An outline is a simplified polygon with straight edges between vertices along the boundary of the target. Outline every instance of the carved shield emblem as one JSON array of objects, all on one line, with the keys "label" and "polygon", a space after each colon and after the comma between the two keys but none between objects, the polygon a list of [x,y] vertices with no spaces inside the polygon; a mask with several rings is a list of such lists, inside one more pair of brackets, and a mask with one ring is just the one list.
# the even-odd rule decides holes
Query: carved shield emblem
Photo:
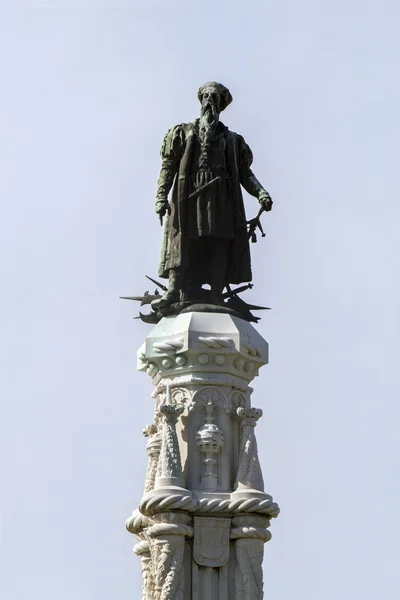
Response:
[{"label": "carved shield emblem", "polygon": [[222,518],[195,517],[194,520],[195,524],[194,539],[194,559],[198,565],[210,567],[220,567],[228,563],[229,555],[230,518]]}]

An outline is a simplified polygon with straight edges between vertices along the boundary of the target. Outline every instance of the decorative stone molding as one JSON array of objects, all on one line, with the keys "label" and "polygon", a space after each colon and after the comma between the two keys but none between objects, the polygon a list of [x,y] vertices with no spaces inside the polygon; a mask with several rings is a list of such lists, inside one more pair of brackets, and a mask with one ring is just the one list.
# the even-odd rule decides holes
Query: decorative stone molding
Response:
[{"label": "decorative stone molding", "polygon": [[184,338],[178,338],[178,339],[159,342],[154,342],[153,347],[154,351],[158,353],[175,353],[180,350],[181,350],[184,344]]},{"label": "decorative stone molding", "polygon": [[[251,324],[228,314],[200,313],[185,313],[172,318],[165,318],[157,324],[138,353],[138,369],[147,371],[156,386],[165,376],[175,379],[182,370],[188,369],[192,372],[201,372],[207,364],[207,370],[220,376],[222,372],[243,379],[248,382],[254,378],[260,367],[268,362],[268,345]],[[236,360],[242,357],[244,362]]]},{"label": "decorative stone molding", "polygon": [[230,515],[246,513],[267,515],[270,518],[278,517],[279,512],[279,507],[268,494],[260,494],[260,497],[252,497],[234,498],[238,494],[233,493],[230,499],[220,499],[216,498],[212,499],[204,498],[199,499],[196,512],[204,514],[205,513],[232,514]]},{"label": "decorative stone molding", "polygon": [[[191,374],[175,377],[173,381],[169,380],[168,384],[172,388],[177,387],[181,388],[184,386],[201,386],[226,387],[245,393],[253,390],[248,385],[243,383],[243,381],[233,377],[229,378],[222,376],[218,378],[209,377],[205,378]],[[160,392],[165,391],[167,385],[166,381],[160,381],[153,392],[152,396],[156,397]]]},{"label": "decorative stone molding", "polygon": [[227,348],[231,348],[233,345],[233,340],[228,338],[220,337],[205,337],[199,336],[198,341],[203,345],[209,348],[216,349]]}]

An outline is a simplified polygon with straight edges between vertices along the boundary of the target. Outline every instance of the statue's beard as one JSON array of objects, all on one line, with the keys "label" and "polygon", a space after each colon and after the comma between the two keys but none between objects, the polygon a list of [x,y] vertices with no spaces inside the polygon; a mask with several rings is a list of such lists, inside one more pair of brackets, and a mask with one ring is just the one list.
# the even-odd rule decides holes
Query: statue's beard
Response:
[{"label": "statue's beard", "polygon": [[209,102],[202,106],[200,115],[199,130],[199,135],[201,146],[200,167],[204,167],[208,166],[208,154],[209,148],[214,137],[219,120],[219,111],[216,105],[211,102]]},{"label": "statue's beard", "polygon": [[212,102],[208,102],[208,103],[202,106],[200,116],[199,130],[200,138],[203,142],[204,139],[210,139],[214,135],[219,119],[219,112],[216,105]]}]

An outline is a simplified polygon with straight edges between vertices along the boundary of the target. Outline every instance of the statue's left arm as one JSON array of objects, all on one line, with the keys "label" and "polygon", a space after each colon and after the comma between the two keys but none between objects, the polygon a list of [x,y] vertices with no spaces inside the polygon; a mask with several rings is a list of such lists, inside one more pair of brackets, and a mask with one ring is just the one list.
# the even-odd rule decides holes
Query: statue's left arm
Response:
[{"label": "statue's left arm", "polygon": [[249,194],[257,198],[262,207],[267,211],[271,210],[273,202],[268,192],[267,191],[258,180],[250,168],[253,161],[253,155],[251,149],[244,140],[242,136],[239,136],[239,150],[240,154],[239,159],[239,169],[240,183]]},{"label": "statue's left arm", "polygon": [[162,216],[168,211],[168,195],[173,184],[178,168],[180,153],[182,142],[182,126],[175,126],[168,131],[164,139],[161,150],[162,166],[158,181],[156,203],[156,212]]}]

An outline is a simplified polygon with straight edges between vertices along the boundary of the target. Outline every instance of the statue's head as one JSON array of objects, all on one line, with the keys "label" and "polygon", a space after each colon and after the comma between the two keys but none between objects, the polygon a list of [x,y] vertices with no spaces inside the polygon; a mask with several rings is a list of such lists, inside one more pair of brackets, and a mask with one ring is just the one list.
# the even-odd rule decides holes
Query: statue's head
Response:
[{"label": "statue's head", "polygon": [[207,107],[214,109],[218,114],[226,108],[232,101],[232,96],[229,90],[222,84],[211,80],[200,87],[198,93],[198,97],[202,106],[202,112],[207,110]]},{"label": "statue's head", "polygon": [[199,124],[199,134],[201,145],[201,154],[199,162],[199,167],[206,167],[208,163],[208,154],[209,148],[218,126],[220,112],[226,108],[232,101],[232,97],[229,91],[226,87],[219,83],[212,81],[204,84],[198,91],[198,95],[201,105],[201,110]]}]

